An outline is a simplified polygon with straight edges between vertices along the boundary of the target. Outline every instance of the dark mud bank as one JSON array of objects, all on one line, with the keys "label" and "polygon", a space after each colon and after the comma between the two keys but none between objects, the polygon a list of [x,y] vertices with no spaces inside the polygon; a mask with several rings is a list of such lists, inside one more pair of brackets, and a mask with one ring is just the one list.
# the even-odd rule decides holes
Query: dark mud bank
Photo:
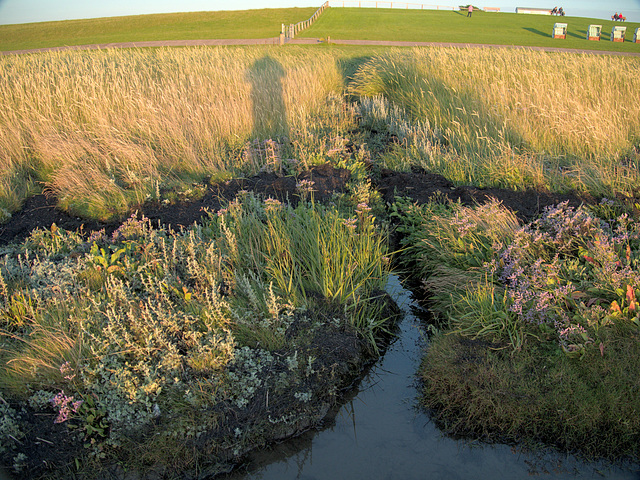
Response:
[{"label": "dark mud bank", "polygon": [[[196,200],[185,199],[168,205],[152,202],[138,206],[137,211],[157,224],[178,228],[188,226],[200,220],[207,210],[216,211],[228,200],[232,199],[242,190],[251,191],[294,203],[300,199],[296,186],[300,180],[312,180],[314,184],[314,199],[321,202],[328,200],[336,193],[340,194],[346,190],[350,175],[348,170],[334,167],[329,163],[312,168],[297,176],[279,176],[273,173],[265,173],[244,179],[236,179],[209,186],[202,197]],[[523,220],[529,220],[540,214],[545,207],[566,201],[573,207],[585,203],[593,203],[594,199],[588,196],[573,194],[558,194],[528,190],[519,192],[503,189],[483,189],[467,186],[456,187],[444,177],[419,170],[408,172],[398,172],[384,169],[378,172],[372,172],[372,182],[386,203],[394,203],[396,195],[408,197],[419,203],[424,203],[437,194],[465,204],[483,203],[494,197],[515,212]],[[20,211],[13,214],[10,220],[0,226],[0,245],[23,240],[36,228],[50,228],[52,224],[67,230],[81,230],[87,233],[104,229],[107,234],[117,229],[125,218],[109,222],[83,219],[58,209],[55,196],[37,195],[27,200]]]}]

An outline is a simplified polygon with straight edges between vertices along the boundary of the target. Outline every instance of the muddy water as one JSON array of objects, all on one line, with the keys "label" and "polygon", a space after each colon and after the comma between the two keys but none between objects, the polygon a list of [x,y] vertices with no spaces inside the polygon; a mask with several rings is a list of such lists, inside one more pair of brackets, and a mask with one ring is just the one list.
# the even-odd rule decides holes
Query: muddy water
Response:
[{"label": "muddy water", "polygon": [[387,290],[405,313],[397,339],[378,363],[374,365],[344,404],[337,411],[335,417],[322,430],[309,432],[271,448],[252,454],[243,465],[224,480],[253,479],[299,479],[303,480],[348,479],[448,479],[515,479],[533,477],[543,479],[640,479],[640,469],[581,463],[573,457],[540,452],[534,454],[519,452],[506,445],[486,445],[451,439],[443,435],[423,412],[416,408],[417,393],[414,376],[426,342],[419,320],[420,309],[407,290],[403,289],[397,277],[391,277]]}]

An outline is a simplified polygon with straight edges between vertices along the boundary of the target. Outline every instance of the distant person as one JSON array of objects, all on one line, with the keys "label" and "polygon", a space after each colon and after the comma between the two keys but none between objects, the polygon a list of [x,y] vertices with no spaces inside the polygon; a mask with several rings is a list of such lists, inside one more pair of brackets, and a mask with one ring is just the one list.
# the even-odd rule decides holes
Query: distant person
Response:
[{"label": "distant person", "polygon": [[558,15],[563,16],[565,15],[564,11],[562,7],[559,7],[558,11]]},{"label": "distant person", "polygon": [[556,7],[555,5],[551,12],[551,15],[557,15],[558,9],[557,5]]},{"label": "distant person", "polygon": [[471,17],[473,12],[473,6],[470,4],[468,7],[468,13],[467,17]]},{"label": "distant person", "polygon": [[612,17],[612,20],[617,21],[619,17],[617,12],[616,11]]}]

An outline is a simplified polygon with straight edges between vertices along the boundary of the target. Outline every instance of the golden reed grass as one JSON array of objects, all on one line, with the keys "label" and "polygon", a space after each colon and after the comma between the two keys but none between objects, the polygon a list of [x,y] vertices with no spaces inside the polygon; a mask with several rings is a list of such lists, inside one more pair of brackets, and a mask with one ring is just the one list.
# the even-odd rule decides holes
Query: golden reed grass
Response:
[{"label": "golden reed grass", "polygon": [[[0,220],[18,207],[30,193],[44,188],[54,194],[63,208],[99,218],[125,214],[133,205],[157,196],[157,192],[213,176],[222,171],[247,172],[260,168],[260,160],[244,154],[249,140],[289,137],[293,156],[305,163],[324,158],[323,121],[340,136],[340,121],[328,114],[328,97],[340,95],[344,80],[338,64],[353,55],[343,50],[205,47],[201,48],[110,50],[85,52],[61,52],[0,58]],[[503,49],[420,48],[411,50],[391,50],[371,57],[356,74],[352,92],[363,95],[383,95],[410,114],[416,139],[406,159],[458,182],[518,188],[579,189],[603,196],[614,191],[634,195],[639,191],[640,125],[640,58]]]},{"label": "golden reed grass", "polygon": [[200,178],[233,167],[238,158],[231,158],[228,151],[239,150],[248,139],[288,136],[291,125],[300,128],[326,99],[329,92],[339,90],[342,81],[334,58],[326,54],[289,49],[286,55],[274,48],[165,48],[51,53],[0,58],[0,171],[0,207],[10,210],[17,208],[28,192],[29,182],[38,182],[55,194],[64,207],[98,216],[124,211],[127,204],[139,202],[174,177]]},{"label": "golden reed grass", "polygon": [[[492,183],[492,178],[502,178],[505,186],[517,187],[518,183],[527,182],[554,187],[575,188],[603,192],[611,188],[631,193],[639,187],[638,164],[640,157],[640,104],[637,100],[640,89],[640,58],[570,53],[552,53],[529,50],[478,48],[419,48],[409,52],[396,50],[379,55],[362,68],[355,77],[354,92],[365,95],[383,95],[409,112],[414,120],[425,124],[455,152],[456,162],[466,162],[463,168],[446,159],[443,172],[461,182]],[[432,163],[441,162],[441,156]]]}]

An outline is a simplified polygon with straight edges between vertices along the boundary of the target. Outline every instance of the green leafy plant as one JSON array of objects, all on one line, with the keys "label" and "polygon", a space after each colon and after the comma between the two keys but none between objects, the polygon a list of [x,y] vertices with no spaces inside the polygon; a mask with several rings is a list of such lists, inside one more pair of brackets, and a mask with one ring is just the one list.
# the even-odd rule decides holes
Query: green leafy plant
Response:
[{"label": "green leafy plant", "polygon": [[110,246],[106,249],[98,246],[97,243],[93,243],[90,251],[91,259],[98,267],[103,269],[107,273],[116,273],[122,271],[122,266],[119,258],[126,252],[126,247],[116,249]]},{"label": "green leafy plant", "polygon": [[89,442],[84,445],[87,447],[103,441],[108,438],[109,430],[109,424],[107,420],[107,412],[105,407],[96,404],[94,397],[91,395],[86,395],[83,400],[77,412],[78,417],[80,421],[79,428],[83,430],[85,435],[85,440]]}]

